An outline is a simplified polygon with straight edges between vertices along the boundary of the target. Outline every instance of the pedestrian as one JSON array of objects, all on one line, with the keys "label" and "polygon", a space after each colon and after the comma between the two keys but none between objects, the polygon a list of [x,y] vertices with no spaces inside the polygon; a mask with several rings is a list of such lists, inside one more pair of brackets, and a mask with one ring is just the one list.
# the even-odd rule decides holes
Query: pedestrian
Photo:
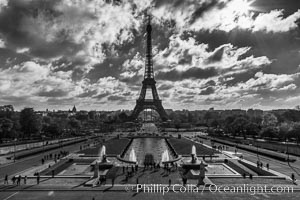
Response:
[{"label": "pedestrian", "polygon": [[269,163],[266,164],[267,170],[269,170]]},{"label": "pedestrian", "polygon": [[291,178],[293,182],[294,184],[296,180],[295,177],[294,173],[291,174]]},{"label": "pedestrian", "polygon": [[14,175],[12,178],[12,182],[14,186],[16,179],[16,178]]},{"label": "pedestrian", "polygon": [[8,184],[8,175],[7,174],[5,175],[4,184]]},{"label": "pedestrian", "polygon": [[18,185],[22,184],[21,183],[22,176],[20,174],[18,177]]},{"label": "pedestrian", "polygon": [[261,161],[260,165],[261,169],[263,167],[263,163]]},{"label": "pedestrian", "polygon": [[24,184],[27,184],[27,175],[25,175],[24,180]]}]

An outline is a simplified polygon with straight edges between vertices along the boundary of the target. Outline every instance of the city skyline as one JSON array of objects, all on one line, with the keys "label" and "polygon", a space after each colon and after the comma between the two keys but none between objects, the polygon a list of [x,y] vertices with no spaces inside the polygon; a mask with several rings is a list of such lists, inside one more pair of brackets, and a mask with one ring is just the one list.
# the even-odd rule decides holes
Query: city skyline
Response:
[{"label": "city skyline", "polygon": [[278,0],[263,0],[182,1],[113,1],[45,1],[0,0],[0,105],[11,104],[18,110],[24,107],[33,107],[37,110],[66,110],[75,105],[82,110],[132,110],[138,97],[142,83],[145,65],[145,11],[151,14],[153,30],[153,56],[155,76],[158,92],[165,108],[197,110],[212,108],[218,109],[247,108],[260,109],[293,108],[299,104],[300,96],[300,32],[299,28],[300,16],[300,2],[295,0],[288,1]]}]

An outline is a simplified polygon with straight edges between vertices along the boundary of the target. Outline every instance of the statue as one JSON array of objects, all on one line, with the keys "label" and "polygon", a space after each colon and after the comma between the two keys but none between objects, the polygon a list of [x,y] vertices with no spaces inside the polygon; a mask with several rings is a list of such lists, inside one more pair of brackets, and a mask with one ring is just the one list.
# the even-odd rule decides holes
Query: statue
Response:
[{"label": "statue", "polygon": [[94,166],[94,176],[92,177],[97,178],[99,177],[99,163],[97,160]]}]

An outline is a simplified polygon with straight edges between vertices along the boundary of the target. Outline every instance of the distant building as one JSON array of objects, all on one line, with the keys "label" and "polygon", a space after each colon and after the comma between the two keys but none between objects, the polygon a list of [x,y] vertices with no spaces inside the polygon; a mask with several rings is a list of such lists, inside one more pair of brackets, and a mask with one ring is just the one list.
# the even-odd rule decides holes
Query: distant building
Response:
[{"label": "distant building", "polygon": [[72,109],[72,112],[75,113],[77,112],[77,110],[75,106],[75,104]]}]

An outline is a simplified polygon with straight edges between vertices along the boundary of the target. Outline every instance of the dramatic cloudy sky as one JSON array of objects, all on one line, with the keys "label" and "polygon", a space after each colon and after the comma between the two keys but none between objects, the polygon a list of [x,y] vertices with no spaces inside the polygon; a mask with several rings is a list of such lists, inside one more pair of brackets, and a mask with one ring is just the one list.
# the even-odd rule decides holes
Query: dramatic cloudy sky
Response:
[{"label": "dramatic cloudy sky", "polygon": [[80,109],[112,110],[121,109],[133,109],[140,90],[144,71],[145,39],[145,10],[152,14],[154,67],[158,91],[165,108],[184,109],[206,109],[213,106],[217,109],[234,108],[260,108],[264,109],[281,108],[292,108],[300,103],[300,0],[294,0],[133,0],[121,0],[113,2],[106,0],[0,0],[0,105],[13,104],[17,110],[29,105],[37,110],[50,109],[69,109],[75,104]]}]

